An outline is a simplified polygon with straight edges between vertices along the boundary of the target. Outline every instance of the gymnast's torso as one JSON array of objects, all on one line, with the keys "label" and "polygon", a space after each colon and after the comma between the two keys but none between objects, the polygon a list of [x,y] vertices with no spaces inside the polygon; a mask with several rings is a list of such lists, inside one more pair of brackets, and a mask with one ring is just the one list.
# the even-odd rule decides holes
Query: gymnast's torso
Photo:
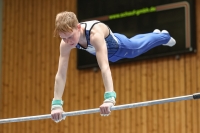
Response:
[{"label": "gymnast's torso", "polygon": [[[94,20],[92,21],[81,22],[82,25],[85,25],[85,35],[87,43],[87,47],[86,48],[82,46],[80,45],[82,44],[78,44],[77,43],[76,48],[80,49],[85,50],[91,54],[96,55],[96,52],[94,47],[90,42],[90,33],[92,29],[94,26],[95,25],[102,22],[95,20]],[[108,26],[109,33],[107,37],[105,37],[106,44],[107,46],[108,54],[108,58],[112,57],[117,51],[119,47],[119,43],[118,39],[114,36],[113,32],[111,31],[109,27]]]}]

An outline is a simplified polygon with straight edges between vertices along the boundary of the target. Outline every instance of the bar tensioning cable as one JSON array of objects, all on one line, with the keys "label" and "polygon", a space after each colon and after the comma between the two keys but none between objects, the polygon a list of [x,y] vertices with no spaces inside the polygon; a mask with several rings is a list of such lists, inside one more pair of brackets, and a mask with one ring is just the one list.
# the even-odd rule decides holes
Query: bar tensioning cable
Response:
[{"label": "bar tensioning cable", "polygon": [[[133,108],[147,106],[159,104],[162,104],[167,103],[180,101],[187,100],[196,99],[200,99],[200,93],[196,93],[192,95],[188,95],[182,96],[169,98],[156,100],[141,102],[129,104],[120,105],[111,107],[111,110],[119,110]],[[51,115],[49,114],[45,114],[47,115],[30,116],[24,117],[13,118],[5,119],[0,119],[0,124],[5,123],[20,122],[25,121],[38,120],[51,118]],[[94,108],[96,109],[80,110],[81,111],[64,112],[63,114],[64,118],[66,116],[72,116],[88,114],[96,113],[100,112],[99,108]]]}]

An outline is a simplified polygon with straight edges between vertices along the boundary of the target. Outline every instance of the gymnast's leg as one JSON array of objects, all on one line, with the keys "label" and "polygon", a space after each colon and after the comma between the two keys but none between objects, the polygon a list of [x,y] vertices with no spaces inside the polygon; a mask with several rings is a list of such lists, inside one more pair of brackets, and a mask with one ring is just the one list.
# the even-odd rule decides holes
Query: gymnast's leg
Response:
[{"label": "gymnast's leg", "polygon": [[160,45],[173,46],[174,46],[176,42],[169,34],[166,30],[163,30],[161,33],[157,28],[153,33],[141,34],[135,36],[129,39],[132,44],[131,46],[135,49],[144,49],[142,48],[147,49],[144,51],[146,51],[152,48]]},{"label": "gymnast's leg", "polygon": [[124,58],[133,58],[138,56],[142,54],[155,47],[162,45],[170,46],[174,46],[176,42],[165,29],[161,33],[160,30],[155,29],[157,30],[152,31],[154,32],[143,34],[139,34],[131,38],[127,38],[125,35],[116,33],[114,34],[120,41],[120,45],[119,49],[116,53],[115,56],[118,57],[118,60]]}]

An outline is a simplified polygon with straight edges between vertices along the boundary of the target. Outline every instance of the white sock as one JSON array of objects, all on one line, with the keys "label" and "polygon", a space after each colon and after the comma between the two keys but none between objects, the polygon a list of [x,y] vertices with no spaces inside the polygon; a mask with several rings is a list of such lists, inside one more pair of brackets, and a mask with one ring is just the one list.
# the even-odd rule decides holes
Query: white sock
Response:
[{"label": "white sock", "polygon": [[162,30],[161,33],[170,33],[166,30]]},{"label": "white sock", "polygon": [[162,32],[158,29],[156,29],[152,32],[154,33],[158,33],[158,34]]},{"label": "white sock", "polygon": [[[163,45],[172,47],[173,46],[177,43],[176,42],[174,38],[172,36],[167,44],[163,44]],[[170,33],[166,30],[162,30],[161,33]]]},{"label": "white sock", "polygon": [[171,47],[175,45],[176,43],[175,39],[171,37],[168,43],[166,44],[162,44],[165,46],[170,46]]}]

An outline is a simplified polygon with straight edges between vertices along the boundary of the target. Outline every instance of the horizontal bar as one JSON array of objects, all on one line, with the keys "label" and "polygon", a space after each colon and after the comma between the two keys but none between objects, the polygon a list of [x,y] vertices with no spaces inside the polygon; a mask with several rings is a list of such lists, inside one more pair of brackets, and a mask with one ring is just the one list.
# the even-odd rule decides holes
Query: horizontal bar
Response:
[{"label": "horizontal bar", "polygon": [[[119,110],[133,108],[145,106],[155,105],[158,104],[162,104],[171,102],[175,102],[179,101],[195,99],[200,99],[200,93],[195,93],[197,94],[182,96],[177,97],[162,99],[149,101],[143,102],[141,102],[129,104],[120,105],[111,107],[111,110]],[[51,118],[51,115],[49,114],[47,114],[45,115],[32,116],[24,117],[13,118],[5,119],[0,119],[0,124],[5,123],[18,122],[27,121],[36,120],[47,119]],[[64,112],[63,114],[64,118],[66,116],[72,116],[88,114],[96,113],[100,112],[100,109],[98,108],[94,108],[96,109],[80,110],[81,111]]]}]

